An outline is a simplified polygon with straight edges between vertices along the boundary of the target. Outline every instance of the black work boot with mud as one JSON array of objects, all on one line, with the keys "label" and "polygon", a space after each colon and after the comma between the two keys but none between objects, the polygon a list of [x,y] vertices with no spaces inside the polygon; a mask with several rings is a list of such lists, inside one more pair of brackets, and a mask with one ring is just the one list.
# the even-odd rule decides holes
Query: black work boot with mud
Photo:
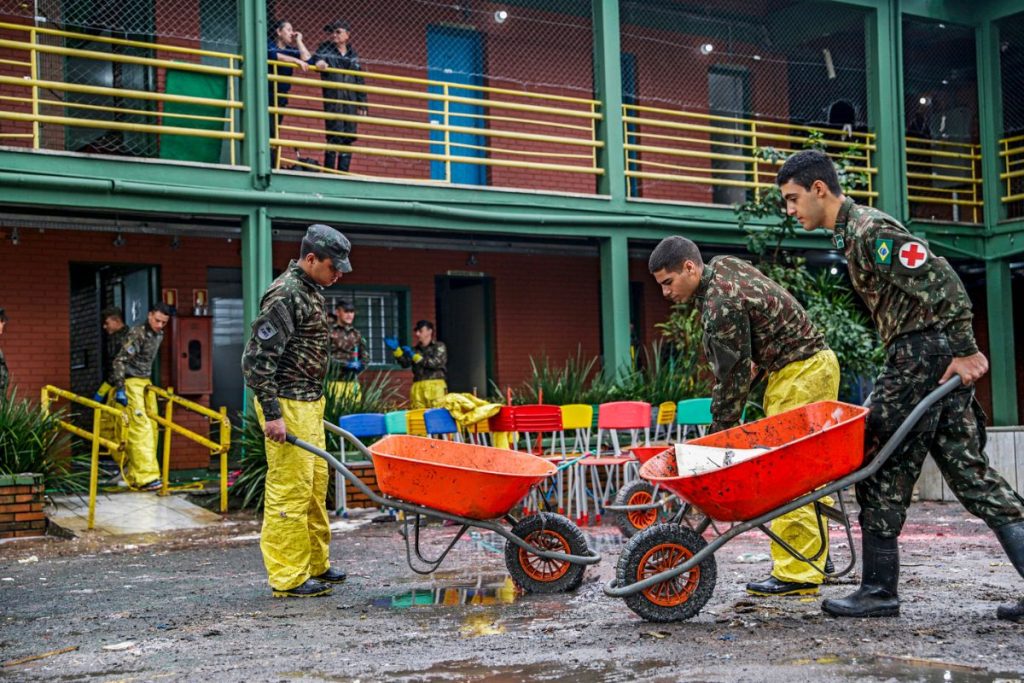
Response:
[{"label": "black work boot with mud", "polygon": [[278,598],[300,598],[317,597],[330,595],[333,590],[331,586],[315,579],[311,578],[299,586],[290,589],[284,590],[273,589],[273,597]]},{"label": "black work boot with mud", "polygon": [[320,582],[337,584],[345,581],[348,575],[342,570],[330,567],[323,573],[312,578]]},{"label": "black work boot with mud", "polygon": [[899,575],[899,551],[897,538],[882,538],[865,531],[862,538],[863,559],[861,588],[845,598],[825,600],[822,604],[823,611],[833,616],[842,617],[882,617],[899,615],[899,601],[897,591]]},{"label": "black work boot with mud", "polygon": [[[1024,521],[1004,525],[995,529],[995,533],[1011,562],[1023,579],[1024,577]],[[1016,604],[999,606],[997,610],[997,619],[1018,622],[1024,622],[1024,598],[1021,598]]]},{"label": "black work boot with mud", "polygon": [[781,580],[771,575],[769,578],[763,581],[746,584],[746,591],[752,595],[769,597],[778,596],[813,595],[817,595],[819,591],[819,585],[812,583],[791,582]]}]

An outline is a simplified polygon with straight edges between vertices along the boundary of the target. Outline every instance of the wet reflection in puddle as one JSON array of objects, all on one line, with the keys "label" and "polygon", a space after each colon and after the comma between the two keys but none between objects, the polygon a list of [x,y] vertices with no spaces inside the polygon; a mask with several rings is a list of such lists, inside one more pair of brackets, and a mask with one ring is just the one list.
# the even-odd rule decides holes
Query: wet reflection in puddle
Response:
[{"label": "wet reflection in puddle", "polygon": [[804,665],[838,665],[844,667],[852,667],[874,678],[879,678],[891,681],[912,681],[924,683],[988,683],[996,681],[1020,683],[1023,679],[1017,674],[992,672],[978,666],[922,658],[882,655],[860,658],[845,658],[834,656],[789,660],[787,664]]},{"label": "wet reflection in puddle", "polygon": [[[609,553],[619,553],[629,539],[624,538],[616,528],[597,528],[595,529],[581,529],[590,549],[602,554]],[[471,530],[465,535],[464,540],[471,542],[475,549],[483,552],[499,554],[504,553],[506,539],[495,532]]]},{"label": "wet reflection in puddle", "polygon": [[512,604],[519,594],[510,576],[486,577],[480,575],[475,581],[464,581],[449,585],[441,585],[413,589],[394,596],[383,596],[372,600],[373,606],[396,609],[407,609],[412,607],[437,605],[442,606]]}]

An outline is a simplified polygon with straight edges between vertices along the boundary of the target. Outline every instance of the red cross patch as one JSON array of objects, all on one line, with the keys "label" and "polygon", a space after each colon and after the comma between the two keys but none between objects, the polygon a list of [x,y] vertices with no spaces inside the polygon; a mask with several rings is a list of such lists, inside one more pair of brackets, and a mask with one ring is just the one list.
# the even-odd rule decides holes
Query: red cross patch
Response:
[{"label": "red cross patch", "polygon": [[912,270],[916,270],[925,264],[928,259],[927,249],[919,242],[913,241],[909,241],[900,247],[898,254],[898,258],[902,266]]}]

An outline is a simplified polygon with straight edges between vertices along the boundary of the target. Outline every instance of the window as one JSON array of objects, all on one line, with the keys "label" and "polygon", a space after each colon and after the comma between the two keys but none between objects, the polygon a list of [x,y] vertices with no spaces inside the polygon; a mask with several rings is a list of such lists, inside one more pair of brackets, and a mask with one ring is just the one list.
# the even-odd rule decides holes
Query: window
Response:
[{"label": "window", "polygon": [[384,345],[384,337],[395,337],[406,341],[409,337],[407,318],[409,291],[405,288],[369,287],[356,288],[341,286],[333,286],[324,291],[329,313],[333,313],[335,306],[342,300],[352,301],[356,308],[355,327],[363,334],[364,348],[369,365],[394,365],[393,355]]}]

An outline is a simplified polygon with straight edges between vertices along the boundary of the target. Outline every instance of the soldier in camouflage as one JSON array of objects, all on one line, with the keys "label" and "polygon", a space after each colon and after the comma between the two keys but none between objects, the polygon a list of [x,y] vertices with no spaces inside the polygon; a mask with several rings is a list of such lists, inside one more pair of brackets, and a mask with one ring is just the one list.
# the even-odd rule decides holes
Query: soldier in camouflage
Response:
[{"label": "soldier in camouflage", "polygon": [[[838,361],[795,297],[746,261],[732,256],[717,256],[705,264],[696,243],[679,235],[665,238],[650,255],[649,270],[662,289],[663,295],[677,304],[690,301],[700,310],[704,350],[716,380],[712,393],[712,433],[738,425],[752,384],[754,368],[768,372],[768,384],[765,394],[765,413],[772,415],[816,401],[837,399],[839,383]],[[807,558],[814,558],[814,565],[798,560],[776,542],[772,541],[773,571],[768,580],[747,584],[748,592],[761,596],[816,594],[823,577],[827,536],[822,539],[813,503],[774,520],[771,530]]]},{"label": "soldier in camouflage", "polygon": [[346,573],[329,565],[330,529],[325,505],[328,480],[327,464],[313,454],[285,442],[288,433],[321,448],[325,448],[323,384],[330,360],[329,330],[322,288],[333,284],[345,273],[351,272],[349,241],[340,232],[324,224],[310,225],[302,241],[299,260],[290,262],[288,269],[273,282],[264,295],[241,361],[246,385],[254,396],[256,413],[264,432],[268,467],[265,488],[264,518],[261,534],[261,550],[274,597],[311,597],[330,594],[332,584],[345,581]]},{"label": "soldier in camouflage", "polygon": [[[93,397],[94,401],[112,406],[116,405],[115,392],[111,391],[113,387],[113,361],[124,345],[125,340],[129,332],[129,328],[124,322],[122,310],[117,307],[109,307],[100,312],[100,316],[102,323],[102,329],[107,336],[105,346],[103,376],[103,381]],[[119,421],[104,411],[100,416],[100,436],[116,442],[119,438],[118,431]]]},{"label": "soldier in camouflage", "polygon": [[399,346],[397,340],[390,338],[385,340],[386,346],[392,349],[397,362],[404,368],[412,368],[414,380],[410,392],[410,404],[412,409],[429,408],[438,407],[447,392],[446,378],[447,352],[445,344],[434,339],[434,324],[427,320],[419,320],[414,327],[414,334],[418,343],[413,347]]},{"label": "soldier in camouflage", "polygon": [[162,487],[156,456],[157,424],[147,414],[147,407],[151,413],[156,411],[156,397],[151,394],[147,395],[145,389],[150,383],[154,362],[163,339],[163,329],[167,325],[173,310],[161,301],[151,306],[145,323],[131,328],[124,337],[123,345],[113,360],[110,382],[114,389],[116,402],[127,408],[128,421],[123,458],[120,463],[125,481],[132,488],[155,491]]},{"label": "soldier in camouflage", "polygon": [[[9,373],[5,358],[1,349],[0,352],[0,401],[5,401],[9,383]],[[4,308],[0,308],[0,336],[2,336],[8,319]]]},{"label": "soldier in camouflage", "polygon": [[[988,360],[978,351],[971,325],[971,305],[962,283],[946,259],[934,255],[924,240],[913,235],[895,219],[876,209],[860,206],[842,193],[835,167],[826,154],[806,150],[788,159],[776,178],[789,212],[809,231],[820,227],[833,232],[834,245],[845,252],[852,284],[867,306],[888,352],[873,392],[866,447],[869,454],[885,443],[910,412],[935,387],[957,374],[964,384],[926,412],[913,431],[876,474],[856,486],[863,537],[863,568],[861,588],[847,598],[823,601],[823,609],[834,616],[887,616],[899,614],[898,583],[899,559],[897,542],[925,456],[932,455],[947,483],[968,510],[985,521],[994,532],[1019,573],[1024,577],[1024,501],[990,465],[984,453],[985,417],[974,396],[973,383],[988,371]],[[998,608],[998,618],[1024,621],[1023,599],[1015,605]]]},{"label": "soldier in camouflage", "polygon": [[355,306],[350,300],[341,300],[335,307],[335,314],[338,322],[332,327],[330,335],[332,365],[330,375],[334,380],[332,390],[336,393],[359,392],[357,381],[358,376],[365,368],[364,360],[365,352],[362,334],[354,325],[356,311]]}]

